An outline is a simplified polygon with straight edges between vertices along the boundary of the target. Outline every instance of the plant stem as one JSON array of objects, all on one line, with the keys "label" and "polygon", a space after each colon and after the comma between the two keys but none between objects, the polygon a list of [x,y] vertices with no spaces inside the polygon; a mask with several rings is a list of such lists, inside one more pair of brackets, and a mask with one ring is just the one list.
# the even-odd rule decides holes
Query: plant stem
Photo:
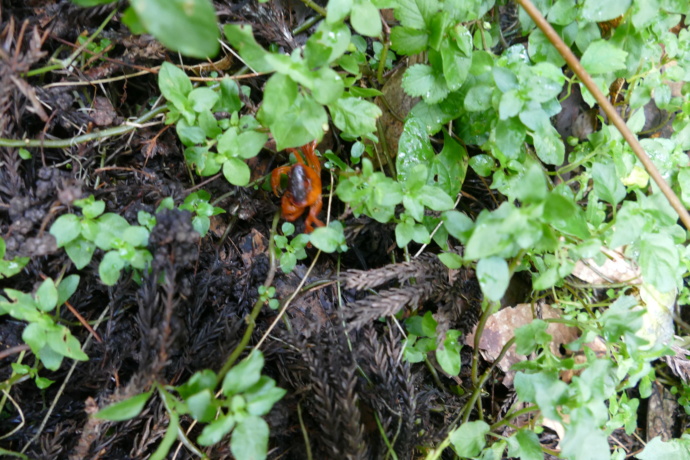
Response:
[{"label": "plant stem", "polygon": [[652,161],[646,153],[634,134],[630,131],[625,122],[583,67],[577,58],[530,0],[516,0],[518,2],[566,61],[570,67],[594,97],[613,125],[617,128],[645,168],[647,172],[651,176],[676,212],[687,229],[690,229],[690,215],[677,196],[663,178]]},{"label": "plant stem", "polygon": [[[225,375],[233,366],[249,342],[255,326],[255,322],[265,302],[260,296],[253,307],[247,320],[248,325],[240,342],[228,358],[223,366],[218,373],[218,383],[222,382]],[[271,286],[275,275],[277,266],[274,252],[274,240],[273,236],[277,231],[277,227],[280,216],[280,210],[275,215],[272,223],[271,232],[269,236],[269,253],[270,267],[265,281],[263,286],[267,288]]]},{"label": "plant stem", "polygon": [[54,139],[50,140],[32,139],[26,139],[20,140],[14,139],[0,138],[0,147],[14,147],[59,148],[68,148],[75,145],[112,136],[125,134],[138,128],[139,125],[153,118],[168,109],[167,103],[148,112],[130,123],[107,129],[101,130],[67,139]]}]

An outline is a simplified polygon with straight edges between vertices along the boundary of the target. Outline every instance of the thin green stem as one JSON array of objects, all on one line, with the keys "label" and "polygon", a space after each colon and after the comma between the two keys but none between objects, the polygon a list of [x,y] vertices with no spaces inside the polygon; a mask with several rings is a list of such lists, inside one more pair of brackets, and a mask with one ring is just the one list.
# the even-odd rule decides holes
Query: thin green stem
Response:
[{"label": "thin green stem", "polygon": [[148,112],[135,120],[124,125],[97,131],[67,139],[54,139],[50,140],[32,139],[25,139],[21,140],[13,139],[0,138],[0,147],[17,147],[54,148],[68,148],[75,145],[114,136],[125,134],[140,127],[139,125],[153,118],[168,109],[167,103]]},{"label": "thin green stem", "polygon": [[[221,383],[225,375],[230,370],[244,350],[249,342],[256,324],[256,320],[265,302],[260,297],[255,303],[247,320],[247,328],[240,342],[228,358],[218,373],[218,381]],[[277,268],[277,262],[275,256],[274,239],[273,237],[276,233],[280,215],[278,211],[274,216],[269,237],[269,255],[270,267],[265,281],[263,285],[266,288],[270,287],[273,281]]]}]

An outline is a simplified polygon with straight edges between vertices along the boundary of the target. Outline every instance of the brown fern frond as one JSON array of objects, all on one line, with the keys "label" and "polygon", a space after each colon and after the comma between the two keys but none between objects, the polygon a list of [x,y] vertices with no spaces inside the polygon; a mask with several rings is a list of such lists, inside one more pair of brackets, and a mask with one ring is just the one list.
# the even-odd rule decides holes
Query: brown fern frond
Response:
[{"label": "brown fern frond", "polygon": [[348,270],[342,276],[342,281],[346,288],[361,290],[369,289],[383,284],[389,281],[396,280],[401,284],[413,278],[420,282],[424,280],[447,278],[449,272],[436,256],[432,254],[425,254],[412,261],[389,265],[378,269],[366,270]]},{"label": "brown fern frond", "polygon": [[380,317],[392,316],[396,314],[405,307],[415,306],[422,302],[429,300],[435,297],[439,289],[439,283],[426,282],[422,284],[417,284],[400,288],[395,288],[384,291],[382,293],[365,298],[349,305],[344,314],[349,330],[358,328]]}]

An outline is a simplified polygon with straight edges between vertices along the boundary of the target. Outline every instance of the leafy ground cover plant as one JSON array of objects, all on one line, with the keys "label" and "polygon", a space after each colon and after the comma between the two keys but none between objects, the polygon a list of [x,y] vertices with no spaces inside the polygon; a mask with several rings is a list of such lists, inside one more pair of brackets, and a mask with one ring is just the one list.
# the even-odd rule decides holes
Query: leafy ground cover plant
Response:
[{"label": "leafy ground cover plant", "polygon": [[[267,240],[268,265],[262,285],[249,291],[257,298],[221,371],[197,370],[183,385],[167,385],[160,367],[141,394],[102,410],[98,416],[115,421],[139,416],[154,393],[167,414],[169,426],[152,458],[164,458],[178,438],[193,453],[226,440],[237,458],[266,458],[270,427],[262,418],[287,393],[263,373],[264,356],[256,350],[235,365],[247,348],[263,305],[280,309],[255,347],[259,349],[282,316],[287,333],[297,316],[283,316],[309,275],[280,303],[273,282],[279,265],[286,276],[307,256],[340,252],[348,250],[345,227],[352,224],[350,238],[368,226],[387,229],[392,242],[383,252],[400,263],[349,277],[348,287],[364,291],[391,282],[399,285],[344,307],[339,325],[314,320],[332,315],[306,312],[305,333],[276,340],[301,357],[285,354],[281,360],[301,363],[280,375],[293,390],[310,381],[307,402],[317,423],[302,420],[301,403],[293,399],[308,459],[311,455],[310,429],[324,437],[318,455],[340,458],[395,458],[419,454],[438,459],[448,447],[460,458],[543,458],[544,452],[570,459],[627,457],[632,449],[608,442],[613,434],[630,437],[640,424],[638,414],[660,372],[689,413],[686,384],[666,326],[645,331],[648,319],[674,326],[668,305],[688,303],[687,205],[690,201],[687,129],[690,35],[683,20],[688,5],[672,0],[632,0],[613,3],[540,0],[536,5],[554,29],[546,28],[527,1],[519,0],[520,10],[494,0],[330,0],[325,7],[303,2],[315,10],[307,39],[274,45],[265,32],[246,23],[223,25],[224,38],[257,83],[241,86],[228,75],[195,84],[184,69],[165,61],[158,71],[158,88],[166,100],[166,123],[174,126],[189,170],[208,179],[221,172],[229,185],[247,187],[264,151],[299,147],[313,140],[332,142],[334,151],[324,153],[332,179],[326,225],[305,236],[286,223],[278,235],[276,216]],[[98,271],[104,285],[117,285],[123,268],[133,268],[143,296],[159,281],[173,297],[177,252],[150,254],[149,243],[157,218],[141,210],[137,227],[92,197],[74,202],[83,215],[61,214],[49,230],[79,271],[86,268],[97,248],[105,252]],[[148,30],[170,48],[194,57],[215,57],[219,29],[211,2],[132,0],[122,19],[133,30]],[[84,359],[77,340],[48,313],[60,305],[55,284],[49,277],[33,295],[6,288],[5,312],[28,323],[25,341],[48,369],[57,369],[63,358]],[[511,298],[511,285],[522,279],[528,292],[518,301],[531,303],[534,320],[509,332],[495,360],[481,361],[479,346],[489,317]],[[192,228],[203,236],[221,210],[204,190],[190,193],[179,208],[193,212]],[[456,408],[435,426],[409,372],[423,362],[430,374],[421,378],[429,394],[443,393],[439,406]],[[583,266],[603,267],[614,252],[620,254],[633,276],[615,283],[605,268],[600,282],[577,282]],[[688,439],[677,434],[671,442],[650,441],[639,456],[646,459],[688,451]],[[158,362],[167,362],[174,301],[165,308]],[[513,383],[495,369],[514,344],[516,354],[531,357],[513,364]],[[546,330],[551,323],[572,326],[578,338],[556,346],[556,337]],[[206,425],[192,442],[180,431],[186,417]],[[505,410],[486,391],[502,382],[501,392],[516,395],[517,403],[506,397]],[[372,414],[378,430],[376,437],[366,430],[360,407]],[[545,302],[560,312],[558,318],[540,318],[539,306]],[[62,337],[62,347],[42,341],[36,333]],[[22,259],[14,258],[6,268],[7,277],[21,269]],[[190,40],[181,41],[173,32],[189,23]],[[659,358],[676,359],[673,372],[665,372]],[[170,210],[174,201],[169,196],[154,204]],[[373,399],[364,388],[397,397]],[[548,443],[545,429],[556,431],[559,443]],[[462,334],[477,321],[473,342]],[[654,307],[666,307],[666,314],[649,316]],[[580,68],[564,50],[569,47],[580,60]],[[426,419],[425,431],[409,425]],[[111,2],[81,0],[87,6]],[[350,213],[367,224],[352,223]],[[154,315],[142,313],[139,323]]]}]

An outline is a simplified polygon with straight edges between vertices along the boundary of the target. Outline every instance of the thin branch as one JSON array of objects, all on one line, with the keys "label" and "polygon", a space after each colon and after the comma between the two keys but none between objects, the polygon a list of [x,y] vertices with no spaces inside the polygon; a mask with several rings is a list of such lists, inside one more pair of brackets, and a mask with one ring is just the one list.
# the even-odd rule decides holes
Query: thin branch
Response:
[{"label": "thin branch", "polygon": [[630,130],[624,121],[584,68],[576,57],[530,0],[516,0],[518,2],[566,61],[571,69],[580,79],[596,100],[613,124],[620,132],[644,166],[647,172],[651,176],[676,212],[687,229],[690,229],[690,215],[677,196],[665,181],[652,161],[646,153],[634,134]]}]

